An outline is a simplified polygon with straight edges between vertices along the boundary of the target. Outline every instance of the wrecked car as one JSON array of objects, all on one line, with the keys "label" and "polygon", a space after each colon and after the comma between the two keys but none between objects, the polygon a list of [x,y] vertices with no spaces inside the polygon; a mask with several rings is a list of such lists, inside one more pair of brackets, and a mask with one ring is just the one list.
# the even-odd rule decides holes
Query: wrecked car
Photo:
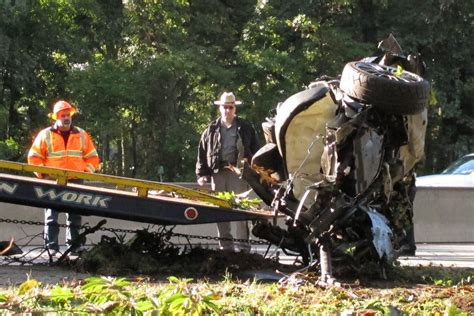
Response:
[{"label": "wrecked car", "polygon": [[414,197],[414,174],[416,166],[423,158],[427,116],[426,106],[430,88],[429,84],[422,76],[424,65],[419,55],[404,55],[395,38],[391,36],[378,45],[384,53],[379,56],[348,63],[339,78],[326,78],[313,82],[304,90],[293,95],[277,106],[273,115],[262,124],[267,142],[254,156],[250,164],[244,166],[243,177],[264,202],[277,214],[286,214],[286,227],[263,221],[255,224],[252,231],[255,236],[266,240],[291,253],[301,255],[306,266],[319,269],[322,282],[330,282],[337,270],[351,268],[357,270],[369,262],[374,262],[380,266],[383,275],[385,266],[393,261],[404,248],[414,251],[412,202]]}]

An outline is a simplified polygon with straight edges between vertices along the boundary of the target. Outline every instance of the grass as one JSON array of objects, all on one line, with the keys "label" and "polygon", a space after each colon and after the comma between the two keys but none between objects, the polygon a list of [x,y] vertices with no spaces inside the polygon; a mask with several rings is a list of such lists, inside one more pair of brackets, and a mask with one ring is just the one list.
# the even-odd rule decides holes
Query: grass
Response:
[{"label": "grass", "polygon": [[[150,233],[143,230],[126,243],[115,238],[105,238],[96,246],[85,253],[69,267],[94,276],[79,280],[71,280],[54,283],[43,283],[39,270],[32,272],[18,284],[0,289],[0,314],[39,314],[53,312],[64,314],[76,314],[189,315],[301,315],[474,315],[474,269],[438,267],[403,267],[397,266],[387,269],[388,280],[379,279],[380,273],[379,266],[364,265],[357,273],[342,266],[338,276],[339,285],[325,288],[318,286],[318,277],[314,272],[290,274],[292,270],[257,254],[231,253],[196,247],[181,252],[167,241],[165,232]],[[267,283],[248,276],[248,271],[276,271],[287,271],[288,277],[277,282]],[[50,267],[49,273],[57,273],[57,267]]]},{"label": "grass", "polygon": [[0,314],[57,312],[85,314],[94,313],[134,314],[139,315],[156,313],[162,315],[199,315],[206,314],[225,315],[229,314],[238,315],[330,314],[361,315],[474,315],[474,270],[436,267],[399,267],[391,271],[389,276],[392,281],[361,279],[344,280],[341,286],[322,288],[315,285],[316,276],[310,273],[294,275],[283,282],[271,283],[262,283],[255,280],[237,280],[228,275],[217,281],[200,280],[172,277],[160,281],[149,278],[97,277],[57,284],[42,284],[31,275],[21,284],[0,290]]}]

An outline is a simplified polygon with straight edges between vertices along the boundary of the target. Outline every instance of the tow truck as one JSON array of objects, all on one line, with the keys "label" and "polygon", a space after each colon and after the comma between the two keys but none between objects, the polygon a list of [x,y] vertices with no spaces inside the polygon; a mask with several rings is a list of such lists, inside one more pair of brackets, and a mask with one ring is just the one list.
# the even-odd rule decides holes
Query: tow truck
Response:
[{"label": "tow truck", "polygon": [[[52,208],[82,215],[91,215],[145,223],[164,225],[186,225],[210,223],[264,219],[273,218],[273,213],[265,210],[246,210],[240,209],[227,200],[221,199],[207,192],[174,184],[136,179],[102,174],[95,174],[41,166],[34,166],[22,163],[0,160],[0,169],[7,173],[0,173],[0,202],[47,208]],[[34,172],[48,175],[48,179],[39,179],[33,176]],[[84,179],[84,184],[71,183],[70,179]],[[101,186],[91,184],[100,182]]]}]

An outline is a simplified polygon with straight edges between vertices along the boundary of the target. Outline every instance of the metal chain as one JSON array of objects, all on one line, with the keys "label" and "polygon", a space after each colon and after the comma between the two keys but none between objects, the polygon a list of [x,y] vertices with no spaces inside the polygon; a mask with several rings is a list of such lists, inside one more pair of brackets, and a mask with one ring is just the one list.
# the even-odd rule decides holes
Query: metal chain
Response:
[{"label": "metal chain", "polygon": [[194,235],[178,233],[172,233],[172,236],[181,237],[186,237],[196,239],[210,240],[221,241],[230,241],[246,243],[255,244],[269,244],[269,242],[260,240],[237,239],[233,238],[229,238],[213,236],[206,236]]},{"label": "metal chain", "polygon": [[[15,224],[34,225],[39,225],[43,226],[44,224],[43,222],[33,221],[20,220],[12,219],[6,219],[0,218],[0,222],[10,223]],[[58,224],[58,226],[62,226],[60,225]],[[62,225],[65,226],[67,225]]]},{"label": "metal chain", "polygon": [[[229,241],[246,243],[255,244],[270,244],[266,241],[256,240],[238,239],[213,236],[192,235],[188,234],[170,232],[171,236],[188,238],[195,239],[209,240],[220,241]],[[6,223],[28,225],[33,225],[44,226],[44,223],[39,221],[32,221],[0,218],[0,223]],[[135,233],[140,230],[123,229],[102,227],[97,230],[102,231],[106,231],[120,233]],[[69,226],[66,224],[54,224],[54,226],[66,228]],[[87,229],[92,227],[86,224],[81,226],[82,229]]]},{"label": "metal chain", "polygon": [[[18,219],[8,219],[0,218],[0,223],[4,222],[5,223],[17,224],[28,225],[35,225],[42,226],[46,225],[42,222],[38,221],[16,220]],[[134,233],[138,230],[132,230],[113,228],[109,228],[101,227],[101,228],[97,230],[115,232],[132,233]],[[55,226],[65,228],[69,227],[69,225],[65,224],[50,224],[51,226]],[[79,227],[82,229],[86,229],[91,228],[91,226],[86,224]]]}]

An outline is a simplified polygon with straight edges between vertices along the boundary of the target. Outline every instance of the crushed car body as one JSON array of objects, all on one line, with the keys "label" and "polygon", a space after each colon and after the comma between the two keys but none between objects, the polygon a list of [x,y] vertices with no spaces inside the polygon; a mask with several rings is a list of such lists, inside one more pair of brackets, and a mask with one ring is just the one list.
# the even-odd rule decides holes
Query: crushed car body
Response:
[{"label": "crushed car body", "polygon": [[311,83],[308,88],[293,95],[276,107],[275,115],[267,119],[262,125],[267,143],[254,156],[250,164],[244,166],[243,177],[260,197],[277,214],[287,215],[286,229],[266,221],[258,222],[252,230],[253,234],[291,252],[301,255],[306,265],[320,270],[323,283],[332,280],[333,268],[352,268],[358,271],[366,262],[375,262],[382,267],[391,262],[406,248],[414,248],[412,215],[412,203],[414,196],[414,174],[416,166],[423,158],[427,118],[426,105],[430,88],[428,82],[421,77],[424,67],[420,56],[405,56],[392,35],[378,45],[385,52],[381,56],[348,63],[339,78],[321,80]]}]

